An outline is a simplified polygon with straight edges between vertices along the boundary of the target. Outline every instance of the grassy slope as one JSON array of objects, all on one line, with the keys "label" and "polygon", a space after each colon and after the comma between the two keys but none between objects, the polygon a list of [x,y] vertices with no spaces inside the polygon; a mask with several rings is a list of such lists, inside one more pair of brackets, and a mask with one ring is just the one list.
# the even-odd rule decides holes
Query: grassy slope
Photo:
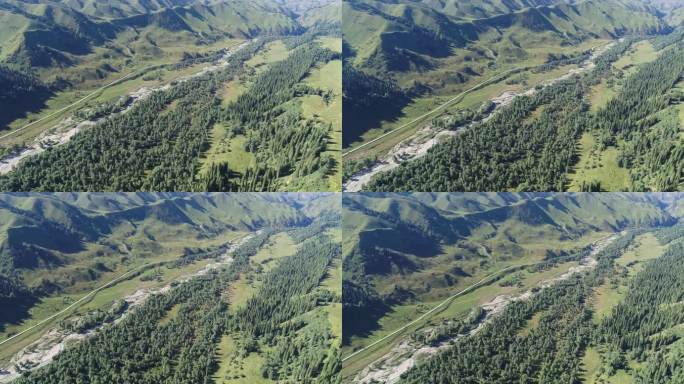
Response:
[{"label": "grassy slope", "polygon": [[219,384],[264,384],[273,383],[273,381],[263,378],[261,371],[261,367],[265,360],[262,356],[257,353],[251,353],[245,357],[239,360],[238,364],[231,364],[229,359],[233,359],[235,355],[240,352],[236,348],[235,343],[230,335],[224,335],[219,344],[216,357],[220,362],[218,371],[214,375],[214,383]]},{"label": "grassy slope", "polygon": [[[260,265],[259,273],[254,271],[242,276],[229,288],[228,299],[231,306],[236,307],[242,306],[258,291],[261,279],[271,270],[275,268],[282,259],[294,254],[299,246],[285,233],[280,233],[272,238],[267,246],[260,250],[251,260],[253,267]],[[217,384],[269,383],[273,381],[262,378],[261,367],[265,359],[258,352],[250,354],[243,358],[235,358],[234,342],[231,335],[224,335],[219,346],[218,355],[219,367],[215,376]],[[341,304],[332,304],[325,306],[319,306],[298,318],[306,323],[306,327],[322,327],[331,329],[334,335],[341,339],[342,318],[341,313]],[[341,295],[341,284],[342,280],[341,259],[331,265],[328,276],[319,284],[322,289],[329,289]],[[325,233],[338,241],[341,241],[341,230],[332,228]],[[268,346],[262,345],[261,350],[267,350]]]},{"label": "grassy slope", "polygon": [[[628,289],[629,278],[639,271],[647,261],[661,256],[666,247],[659,243],[652,233],[646,233],[636,238],[629,250],[616,260],[616,264],[627,269],[627,277],[615,276],[594,291],[594,295],[591,299],[594,311],[593,320],[597,324],[604,318],[610,314],[613,308],[622,300]],[[628,384],[633,382],[632,371],[638,370],[639,364],[634,361],[628,361],[631,370],[618,370],[614,376],[599,375],[599,369],[601,365],[601,355],[606,352],[601,348],[592,347],[587,350],[583,358],[583,362],[585,369],[584,382],[588,384],[602,383],[615,384]]]},{"label": "grassy slope", "polygon": [[231,306],[235,308],[244,305],[253,294],[257,292],[261,278],[269,271],[276,267],[280,259],[291,255],[295,253],[298,247],[288,235],[284,233],[280,233],[269,240],[269,244],[261,249],[255,256],[251,258],[251,263],[253,267],[259,265],[264,269],[259,273],[251,272],[247,274],[243,274],[240,279],[233,283],[229,289],[228,300]]},{"label": "grassy slope", "polygon": [[591,133],[585,132],[582,136],[579,143],[579,161],[575,167],[573,173],[569,174],[569,191],[579,192],[583,182],[588,184],[593,181],[600,181],[603,190],[614,191],[628,190],[630,185],[629,170],[619,167],[617,159],[619,154],[618,149],[613,147],[602,150],[598,150],[595,146],[595,139]]},{"label": "grassy slope", "polygon": [[[328,145],[326,151],[321,155],[329,155],[334,157],[338,164],[334,172],[327,176],[327,189],[331,191],[341,191],[341,177],[342,173],[341,158],[342,134],[342,60],[335,60],[313,70],[302,82],[309,86],[326,90],[331,90],[334,94],[334,99],[327,105],[320,96],[308,95],[300,98],[302,111],[305,118],[318,118],[325,122],[332,123],[332,131],[330,132]],[[324,38],[320,40],[322,46],[341,53],[341,40],[334,38]],[[312,190],[309,188],[300,188],[304,190]]]},{"label": "grassy slope", "polygon": [[[618,191],[629,190],[631,185],[629,170],[618,165],[618,158],[620,154],[619,146],[606,148],[601,150],[596,147],[594,138],[590,132],[584,132],[578,144],[578,162],[569,174],[569,183],[568,190],[576,192],[581,190],[581,185],[597,181],[601,183],[602,190],[609,191]],[[660,53],[656,51],[650,41],[644,40],[633,45],[614,65],[615,69],[623,72],[626,77],[636,72],[641,64],[651,62],[657,59]],[[619,83],[610,87],[605,80],[593,88],[591,93],[588,97],[592,111],[596,111],[605,105],[611,99],[619,94]]]},{"label": "grassy slope", "polygon": [[[341,99],[341,60],[335,60],[313,69],[302,81],[303,84],[316,88],[333,91],[335,96],[331,102],[326,104],[321,96],[313,95],[298,97],[292,102],[294,108],[300,108],[306,119],[318,119],[332,125],[327,148],[321,155],[330,155],[336,158],[338,165],[341,161],[340,153],[342,132]],[[229,137],[224,127],[216,124],[213,131],[210,148],[201,160],[201,173],[207,173],[212,163],[228,163],[232,171],[241,173],[254,164],[254,155],[244,150],[243,145],[247,137],[243,135]],[[302,178],[286,177],[282,178],[283,190],[309,191],[318,190],[337,191],[341,190],[341,166],[337,165],[334,173],[323,176],[316,174]],[[264,50],[245,63],[255,70],[256,74],[263,72],[269,65],[286,59],[291,52],[280,39],[268,44]],[[224,86],[221,96],[224,105],[235,99],[242,93],[249,89],[252,76],[247,76],[232,81]],[[341,53],[341,40],[333,37],[321,37],[317,42],[324,47]]]},{"label": "grassy slope", "polygon": [[[631,14],[607,4],[599,6],[583,5],[571,11],[562,6],[558,7],[559,15],[547,11],[544,16],[528,10],[500,17],[478,20],[474,26],[460,23],[447,17],[439,19],[428,6],[417,4],[386,4],[374,1],[366,1],[370,6],[378,8],[379,12],[363,12],[350,5],[343,6],[344,36],[354,53],[350,63],[372,72],[385,73],[390,72],[401,86],[407,87],[418,81],[430,89],[429,96],[415,98],[395,119],[381,122],[379,126],[370,127],[350,148],[366,143],[387,131],[410,121],[438,104],[434,99],[440,96],[453,96],[497,74],[513,68],[543,64],[548,58],[550,53],[559,54],[577,53],[605,42],[585,32],[605,23],[628,28],[643,22],[645,26],[658,24],[653,17],[642,13]],[[389,35],[403,33],[406,25],[393,21],[392,17],[407,18],[407,13],[413,16],[405,21],[430,31],[439,30],[450,39],[460,31],[470,39],[463,49],[457,39],[450,47],[448,53],[424,53],[414,47],[407,36],[405,44],[407,48],[423,58],[426,62],[422,69],[412,68],[393,71],[380,68],[384,62],[377,58],[401,53],[390,53],[393,46],[402,42],[389,41]],[[349,157],[355,159],[366,158],[385,153],[402,138],[409,136],[414,130],[408,130],[392,138],[392,142],[374,150],[366,149]],[[545,22],[551,25],[558,31],[565,31],[570,36],[582,36],[583,41],[564,44],[559,36],[542,26]],[[602,19],[600,10],[605,6],[612,16],[609,21]],[[465,80],[453,81],[456,77],[463,75]],[[447,25],[454,27],[448,31],[441,31]],[[491,30],[492,26],[500,27],[497,31]]]}]

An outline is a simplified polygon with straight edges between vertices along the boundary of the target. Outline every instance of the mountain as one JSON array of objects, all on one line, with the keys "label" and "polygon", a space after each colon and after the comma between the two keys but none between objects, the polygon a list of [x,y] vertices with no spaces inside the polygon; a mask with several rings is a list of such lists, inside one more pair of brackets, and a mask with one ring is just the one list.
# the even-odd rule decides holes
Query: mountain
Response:
[{"label": "mountain", "polygon": [[[167,185],[134,186],[48,187],[39,190],[58,191],[143,191],[236,191],[240,190],[297,191],[338,190],[341,178],[337,146],[341,140],[341,105],[340,40],[339,3],[331,1],[299,2],[265,0],[157,1],[120,0],[105,3],[98,1],[9,0],[0,4],[0,18],[7,21],[7,28],[0,27],[0,64],[17,73],[0,71],[0,85],[10,82],[7,93],[19,105],[10,112],[0,113],[0,128],[9,130],[0,139],[1,179],[43,156],[66,154],[78,174],[88,173],[84,164],[72,163],[77,151],[105,154],[101,160],[139,159],[146,165],[109,167],[129,174],[141,169],[146,175],[134,178],[161,181]],[[127,156],[112,146],[128,146],[139,154]],[[56,176],[43,165],[57,163],[51,159],[37,167]],[[2,185],[4,190],[28,191],[33,187],[12,188]],[[168,145],[183,151],[186,155],[171,154]],[[134,179],[110,177],[108,183]],[[168,167],[181,171],[170,178]],[[36,79],[32,87],[26,86],[27,79]],[[88,149],[80,147],[79,140],[88,143]],[[139,139],[121,137],[139,134]],[[60,183],[70,178],[55,177]],[[111,129],[106,123],[125,129]],[[91,158],[87,162],[92,165],[98,162]],[[152,161],[141,160],[148,155]]]},{"label": "mountain", "polygon": [[402,2],[353,0],[344,2],[343,11],[345,43],[350,44],[354,65],[374,71],[400,71],[429,70],[438,64],[434,60],[452,55],[454,49],[466,49],[475,57],[487,55],[481,49],[488,47],[492,49],[492,54],[500,60],[505,58],[524,58],[527,50],[542,42],[546,44],[561,46],[599,37],[612,38],[633,33],[656,33],[667,28],[665,24],[647,7],[634,2],[624,2],[615,0],[574,2],[556,1],[505,2],[507,6],[502,6],[503,2],[476,1],[463,3],[459,2]]},{"label": "mountain", "polygon": [[[351,68],[345,70],[350,76],[345,82],[345,146],[363,143],[393,127],[397,121],[408,122],[430,110],[423,105],[432,105],[435,97],[453,97],[505,71],[552,62],[557,57],[578,57],[587,49],[624,36],[660,34],[671,30],[665,13],[656,7],[637,0],[589,0],[585,1],[547,0],[396,1],[384,0],[350,0],[343,2],[342,11],[345,64]],[[372,87],[370,93],[363,90]]]},{"label": "mountain", "polygon": [[[308,196],[282,194],[277,199],[259,194],[203,194],[87,193],[69,193],[43,194],[0,194],[0,303],[8,305],[30,305],[39,298],[55,291],[65,291],[76,284],[99,280],[101,273],[114,271],[123,264],[157,258],[160,252],[180,253],[176,243],[178,239],[184,239],[184,246],[197,252],[214,250],[213,239],[230,232],[250,232],[269,227],[293,227],[306,226],[325,212],[339,212],[339,199],[334,199],[334,195]],[[0,326],[11,319],[1,317]]]},{"label": "mountain", "polygon": [[612,194],[590,193],[579,194],[443,193],[388,194],[380,193],[345,194],[343,204],[345,237],[343,241],[345,310],[351,320],[345,325],[349,337],[366,333],[391,305],[409,302],[418,297],[438,297],[465,277],[484,276],[492,265],[506,265],[527,260],[542,260],[576,251],[586,241],[584,237],[597,233],[613,233],[631,227],[649,227],[675,224],[677,219],[672,207],[681,197],[634,194]]},{"label": "mountain", "polygon": [[168,33],[178,34],[177,39],[203,44],[223,38],[252,38],[261,34],[286,34],[294,32],[301,28],[288,10],[267,0],[249,1],[220,1],[198,2],[191,1],[161,2],[114,1],[106,3],[69,1],[65,2],[47,1],[32,2],[17,0],[8,0],[0,4],[0,20],[7,21],[0,30],[3,42],[0,46],[0,60],[22,66],[28,69],[38,67],[71,66],[76,64],[99,47],[109,51],[110,58],[122,56],[122,45],[133,47],[139,46],[139,50],[152,50],[168,41]]},{"label": "mountain", "polygon": [[268,381],[318,383],[339,383],[341,324],[340,196],[335,194],[203,193],[20,193],[0,195],[0,338],[0,381],[31,384],[76,381],[141,383],[163,382],[227,384],[235,379],[245,382]]}]

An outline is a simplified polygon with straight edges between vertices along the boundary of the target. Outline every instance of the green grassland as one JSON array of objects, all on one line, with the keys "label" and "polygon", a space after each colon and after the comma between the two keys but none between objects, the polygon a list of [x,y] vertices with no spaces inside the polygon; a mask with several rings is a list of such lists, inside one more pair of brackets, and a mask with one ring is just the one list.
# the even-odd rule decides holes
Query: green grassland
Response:
[{"label": "green grassland", "polygon": [[607,148],[603,150],[598,149],[593,135],[588,132],[584,132],[580,140],[578,152],[579,154],[579,160],[573,172],[569,176],[570,181],[568,191],[579,192],[583,183],[590,183],[594,181],[600,181],[602,189],[609,191],[616,191],[629,190],[630,180],[628,170],[619,166],[617,159],[619,155],[619,150],[614,147]]},{"label": "green grassland", "polygon": [[342,71],[342,64],[341,60],[334,60],[317,69],[313,70],[302,83],[325,90],[331,90],[334,94],[332,101],[326,102],[322,97],[315,95],[308,95],[300,98],[302,111],[305,118],[310,119],[319,119],[327,123],[331,123],[332,126],[326,151],[321,155],[330,155],[337,159],[337,165],[334,173],[330,173],[327,177],[328,185],[325,189],[332,191],[337,191],[341,190],[341,180],[342,168],[340,164],[341,158],[342,134],[342,81],[341,77]]},{"label": "green grassland", "polygon": [[264,362],[264,358],[257,353],[250,353],[243,357],[240,349],[230,335],[224,335],[219,344],[216,359],[221,362],[218,369],[214,376],[215,384],[264,384],[273,383],[273,381],[263,377],[261,373],[261,367]]},{"label": "green grassland", "polygon": [[[2,276],[21,276],[21,285],[16,289],[34,289],[35,293],[24,299],[18,298],[16,307],[4,312],[0,326],[0,341],[25,331],[2,346],[0,361],[6,362],[13,354],[40,337],[41,333],[67,317],[98,309],[108,309],[114,301],[130,295],[141,289],[154,289],[166,286],[183,277],[196,273],[213,261],[214,252],[220,251],[223,246],[253,231],[253,219],[261,222],[255,226],[280,222],[279,215],[284,213],[288,224],[297,221],[287,204],[263,201],[255,196],[187,195],[94,194],[90,195],[55,194],[27,196],[3,196],[3,208],[0,212],[3,224],[0,228],[3,240],[0,257],[5,265],[12,265],[14,258],[20,258],[14,269],[3,269]],[[32,265],[26,249],[32,249],[33,244],[41,244],[41,254],[53,261]],[[40,286],[55,287],[50,291],[38,290]],[[190,257],[187,262],[178,263],[179,258]],[[247,207],[254,209],[247,218]],[[51,238],[54,242],[44,242]]]},{"label": "green grassland", "polygon": [[[666,248],[666,245],[661,244],[651,231],[637,237],[630,246],[616,261],[617,269],[624,268],[628,273],[620,273],[619,269],[612,277],[594,291],[594,296],[590,299],[593,309],[593,322],[598,325],[607,317],[611,315],[613,308],[621,302],[628,290],[629,279],[642,269],[645,263],[662,255]],[[602,371],[603,357],[607,352],[604,347],[591,347],[586,352],[583,358],[583,364],[585,368],[584,383],[590,384],[599,383],[634,383],[633,372],[639,369],[640,364],[633,360],[628,360],[628,369],[617,370],[613,375],[609,376]]]},{"label": "green grassland", "polygon": [[[429,266],[425,266],[422,270],[409,275],[395,274],[372,280],[376,290],[381,294],[389,294],[397,285],[418,294],[411,303],[392,306],[389,312],[378,321],[378,327],[367,336],[362,337],[352,336],[342,350],[342,355],[345,356],[378,340],[415,319],[448,297],[478,282],[484,277],[512,266],[533,264],[541,261],[546,251],[550,249],[569,250],[586,245],[605,236],[605,233],[591,232],[581,239],[570,241],[558,241],[548,234],[530,232],[530,228],[519,222],[511,221],[498,226],[496,232],[485,226],[474,232],[468,242],[497,250],[492,252],[483,268],[480,259],[455,261],[455,256],[463,249],[458,247],[444,247],[443,255],[431,257]],[[528,290],[541,282],[562,275],[577,263],[563,263],[553,268],[535,273],[523,271],[521,286],[503,287],[494,282],[452,300],[449,304],[422,321],[344,362],[343,377],[348,378],[355,375],[359,371],[388,352],[407,335],[426,326],[439,324],[443,319],[463,318],[474,308],[487,302],[502,294],[514,294]],[[476,271],[450,285],[440,281],[439,276],[443,276],[455,266],[465,271]],[[530,236],[523,240],[518,238],[517,243],[523,249],[513,257],[506,253],[507,246],[501,246],[517,236]],[[429,282],[429,289],[425,291],[426,282]],[[348,214],[345,220],[350,219]]]},{"label": "green grassland", "polygon": [[267,44],[263,51],[262,51],[246,62],[246,65],[254,68],[258,72],[265,70],[269,64],[284,60],[290,55],[290,51],[282,40],[277,40]]},{"label": "green grassland", "polygon": [[[249,272],[242,274],[238,280],[231,284],[228,290],[227,301],[232,308],[237,309],[244,306],[252,296],[258,293],[263,278],[270,272],[274,270],[282,260],[295,254],[299,248],[300,244],[296,243],[287,233],[283,232],[272,237],[269,241],[257,254],[250,258],[250,265]],[[236,335],[227,334],[223,337],[219,345],[217,356],[219,367],[214,377],[217,383],[226,384],[259,383],[274,383],[262,375],[262,367],[266,361],[265,356],[273,348],[265,343],[259,342],[258,351],[246,353],[236,343]],[[299,335],[313,334],[323,334],[330,330],[337,340],[336,345],[340,343],[342,335],[342,305],[338,302],[317,306],[313,309],[288,321],[305,324],[296,331]],[[341,296],[342,274],[341,260],[337,259],[330,265],[327,276],[321,280],[317,290],[329,290]],[[336,228],[325,230],[324,234],[337,241],[341,241],[341,230]]]},{"label": "green grassland", "polygon": [[[670,33],[662,16],[645,9],[636,9],[616,1],[587,1],[570,11],[565,4],[555,3],[527,9],[519,9],[508,14],[504,6],[499,10],[505,14],[495,16],[484,10],[475,11],[465,4],[416,4],[403,2],[388,4],[370,0],[354,0],[352,5],[343,8],[345,16],[364,27],[344,29],[344,37],[349,49],[349,63],[359,72],[382,79],[388,87],[394,82],[409,100],[394,112],[388,106],[386,115],[379,112],[376,120],[369,117],[367,126],[355,118],[349,139],[345,137],[345,145],[349,148],[344,160],[355,161],[350,165],[353,170],[360,163],[381,158],[402,141],[414,135],[419,128],[430,127],[430,119],[468,108],[472,109],[506,91],[529,89],[540,83],[532,78],[540,73],[529,69],[553,62],[559,58],[577,60],[590,49],[599,47],[624,36],[630,44],[632,36],[642,36],[612,65],[612,73],[602,70],[600,82],[584,95],[592,109],[586,114],[591,116],[602,109],[619,94],[622,85],[643,66],[658,59],[667,48],[660,48],[664,37],[655,35]],[[600,184],[601,189],[609,191],[655,189],[671,181],[664,176],[638,177],[648,172],[645,164],[627,165],[634,155],[633,140],[614,147],[596,148],[585,134],[577,143],[577,162],[574,157],[561,173],[568,171],[569,182],[561,188],[577,191]],[[484,80],[516,67],[520,72],[468,93],[433,115],[424,115]],[[401,179],[407,180],[420,166],[416,164],[377,179],[369,188],[402,183]],[[560,68],[549,65],[542,72],[548,79],[560,77],[574,68],[571,64]],[[431,32],[447,30],[463,32],[459,39],[452,36],[430,41]],[[392,103],[378,97],[359,95],[360,100],[381,105]],[[464,19],[451,17],[468,9],[479,16]],[[585,133],[606,127],[584,127]],[[445,152],[435,156],[448,156],[445,145],[440,150]],[[495,32],[487,29],[494,25],[498,27]],[[500,26],[496,23],[504,20],[508,23]],[[601,140],[602,145],[608,142],[604,136]],[[437,15],[444,16],[436,23]],[[484,90],[492,92],[485,97]],[[653,39],[643,37],[653,35]]]},{"label": "green grassland", "polygon": [[614,67],[620,70],[625,71],[627,75],[633,73],[638,65],[650,62],[656,60],[659,54],[655,49],[650,41],[644,40],[635,44],[621,59],[614,63]]},{"label": "green grassland", "polygon": [[258,289],[262,276],[274,268],[282,258],[290,256],[296,252],[297,246],[289,236],[285,233],[280,233],[269,240],[269,244],[264,247],[254,256],[249,260],[253,267],[250,272],[241,275],[240,279],[229,286],[228,301],[233,308],[243,306]]},{"label": "green grassland", "polygon": [[210,168],[212,164],[229,162],[234,172],[243,172],[251,166],[255,165],[255,159],[254,154],[245,150],[244,145],[246,138],[244,135],[237,135],[232,137],[228,137],[228,133],[225,127],[221,124],[216,124],[213,129],[211,135],[211,144],[210,148],[205,154],[201,162],[200,174],[205,174]]},{"label": "green grassland", "polygon": [[[0,363],[5,364],[19,351],[43,336],[47,330],[77,325],[79,334],[103,324],[100,316],[123,298],[134,302],[137,308],[107,328],[124,327],[160,300],[167,300],[185,288],[191,295],[189,305],[173,300],[163,307],[157,307],[153,328],[158,320],[161,329],[175,326],[197,313],[204,316],[205,306],[199,305],[197,285],[212,284],[212,302],[237,316],[245,316],[246,308],[234,306],[231,299],[233,283],[249,282],[241,299],[253,297],[255,287],[259,292],[267,292],[265,280],[273,293],[274,280],[280,279],[287,286],[287,275],[280,271],[285,268],[301,270],[309,255],[299,252],[300,235],[320,235],[319,227],[309,229],[309,210],[327,215],[337,209],[333,195],[300,197],[293,195],[282,195],[277,198],[256,194],[227,195],[223,194],[93,194],[89,195],[55,194],[42,196],[5,196],[2,201],[0,232],[4,233],[0,256],[4,263],[22,259],[12,272],[21,277],[27,288],[6,278],[6,269],[1,270],[3,281],[10,281],[9,289],[22,294],[17,298],[2,296],[3,303],[29,303],[28,314],[18,309],[14,318],[3,312],[0,340],[6,341],[0,351]],[[223,377],[231,373],[230,379],[240,379],[243,369],[249,377],[244,382],[254,382],[262,377],[264,361],[272,358],[270,350],[277,347],[265,340],[259,340],[258,353],[245,353],[249,339],[240,333],[239,337],[224,339],[216,351],[218,363],[230,362],[232,371],[210,369],[207,374]],[[285,320],[306,325],[299,328],[308,334],[319,334],[331,340],[330,333],[341,339],[341,304],[333,298],[329,305],[310,305],[308,296],[300,299],[309,309]],[[330,250],[325,259],[319,261],[316,275],[309,279],[314,288],[306,288],[305,294],[327,296],[325,290],[341,293],[341,261],[337,259],[334,244],[313,238],[305,251],[316,256],[318,243]],[[60,265],[30,266],[30,257],[22,252],[33,244],[42,244],[44,255],[60,261]],[[244,242],[230,255],[225,255],[225,245],[243,238],[252,233],[254,238]],[[81,236],[82,248],[64,246],[60,241],[66,241],[72,233]],[[22,293],[37,284],[56,287],[53,293],[34,291],[29,295]],[[47,228],[58,243],[42,242],[41,228]],[[341,238],[340,230],[331,229],[327,234],[338,242]],[[211,279],[193,277],[210,268]],[[6,338],[24,330],[29,331],[14,339]],[[324,221],[322,228],[331,228],[333,222]],[[218,269],[217,260],[230,264]],[[96,337],[107,337],[108,332],[98,332]],[[149,322],[148,316],[143,315],[143,322]],[[37,324],[43,324],[36,329],[28,329]],[[43,226],[31,226],[39,221]],[[238,332],[237,327],[227,333]]]},{"label": "green grassland", "polygon": [[[242,173],[255,164],[255,156],[244,148],[244,144],[247,140],[246,135],[239,135],[231,136],[223,125],[217,123],[212,131],[210,147],[200,160],[200,169],[199,176],[207,173],[213,164],[228,163],[233,172]],[[289,55],[289,51],[282,40],[276,40],[269,43],[256,55],[245,62],[246,66],[255,70],[255,75],[267,69],[269,64],[275,63],[286,59]],[[225,84],[220,95],[223,105],[226,106],[250,88],[250,80],[254,77],[246,75]]]},{"label": "green grassland", "polygon": [[591,106],[591,110],[594,112],[602,108],[616,95],[616,91],[611,87],[610,87],[605,80],[602,80],[600,84],[596,85],[589,96],[589,102]]},{"label": "green grassland", "polygon": [[[614,146],[602,147],[597,142],[591,127],[582,134],[577,146],[578,161],[569,175],[568,191],[576,192],[581,190],[582,185],[598,182],[604,191],[628,191],[633,187],[629,169],[620,166],[618,160],[621,155],[623,143],[619,142]],[[591,107],[591,111],[595,113],[606,106],[609,101],[615,98],[619,94],[621,83],[628,77],[638,71],[641,65],[652,62],[657,59],[662,52],[656,50],[650,40],[642,40],[637,42],[617,61],[613,65],[615,72],[611,77],[602,80],[600,84],[594,86],[591,92],[587,97]],[[681,106],[675,106],[681,110]]]},{"label": "green grassland", "polygon": [[[320,155],[329,156],[336,160],[333,170],[324,175],[318,172],[302,177],[286,176],[280,178],[280,189],[310,191],[316,190],[335,191],[341,190],[341,156],[340,151],[342,139],[342,82],[341,75],[342,67],[341,60],[333,60],[327,63],[316,66],[301,80],[300,84],[326,92],[331,92],[333,96],[328,99],[315,94],[299,96],[281,106],[285,110],[293,109],[299,111],[305,119],[332,125],[326,148]],[[212,164],[227,163],[236,175],[240,175],[256,165],[255,155],[245,150],[246,136],[242,134],[232,135],[222,125],[217,124],[212,131],[210,148],[200,160],[201,167],[198,175],[205,175],[211,168]],[[265,71],[272,64],[281,62],[289,57],[291,51],[281,39],[267,43],[265,48],[244,63],[251,70],[239,78],[225,84],[220,95],[223,105],[227,106],[239,96],[249,89],[254,78]],[[314,43],[337,52],[341,52],[341,39],[332,37],[325,36],[317,38]]]},{"label": "green grassland", "polygon": [[[152,2],[137,2],[132,6],[125,0],[103,5],[95,5],[90,2],[64,2],[60,3],[40,1],[31,4],[9,0],[7,6],[0,11],[1,28],[0,62],[34,73],[46,83],[59,82],[67,85],[71,92],[93,90],[131,73],[155,66],[177,63],[188,54],[213,53],[262,33],[271,35],[288,34],[300,24],[279,7],[264,1],[235,1],[228,5],[224,3]],[[23,125],[28,119],[21,119],[10,124],[12,128]],[[29,120],[44,115],[48,111],[34,111]],[[56,92],[57,99],[61,92]]]}]

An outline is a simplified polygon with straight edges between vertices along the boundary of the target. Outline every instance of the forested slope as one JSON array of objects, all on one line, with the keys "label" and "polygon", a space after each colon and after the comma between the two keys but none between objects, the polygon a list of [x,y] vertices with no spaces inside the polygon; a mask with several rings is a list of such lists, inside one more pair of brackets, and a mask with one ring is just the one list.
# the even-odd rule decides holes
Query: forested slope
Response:
[{"label": "forested slope", "polygon": [[[282,106],[296,96],[319,93],[319,88],[295,86],[314,66],[334,59],[337,54],[312,42],[318,34],[312,33],[304,37],[291,39],[293,54],[257,76],[249,90],[224,109],[216,93],[222,85],[245,73],[244,63],[271,40],[263,39],[253,43],[231,58],[226,69],[201,75],[179,83],[166,90],[155,92],[125,114],[116,115],[74,137],[70,142],[23,161],[17,169],[2,178],[0,189],[8,191],[46,190],[55,191],[264,191],[282,189],[277,179],[286,175],[301,177],[316,173],[325,177],[336,164],[336,159],[321,156],[327,145],[331,127],[323,122],[303,118],[301,112]],[[205,174],[199,175],[199,157],[210,148],[210,131],[219,123],[226,125],[231,135],[245,134],[248,138],[244,150],[254,154],[257,160],[253,167],[236,176],[230,164],[216,164]]]},{"label": "forested slope", "polygon": [[[581,46],[604,39],[614,39],[628,35],[641,35],[663,33],[670,29],[656,9],[638,1],[471,1],[467,2],[445,1],[398,2],[354,0],[343,3],[345,54],[345,58],[349,65],[367,74],[396,82],[399,87],[409,94],[418,109],[433,96],[452,96],[507,69],[521,68],[533,63],[540,64],[556,56],[577,54]],[[379,116],[365,120],[362,114],[374,108],[349,112],[351,117],[345,131],[351,132],[350,140],[345,140],[346,146],[361,140],[359,136],[372,129],[383,128],[406,114],[411,117],[415,112],[400,101],[389,109],[380,99],[374,106]],[[358,97],[363,101],[364,95],[350,93],[348,99]],[[362,77],[356,76],[357,81],[363,81]]]},{"label": "forested slope", "polygon": [[[239,357],[258,351],[262,342],[269,349],[262,375],[267,378],[305,382],[335,382],[339,356],[328,327],[309,329],[298,317],[331,300],[323,296],[324,292],[314,290],[330,264],[339,254],[339,244],[334,244],[324,234],[307,240],[296,254],[283,260],[278,267],[267,274],[257,294],[244,310],[232,311],[222,293],[250,268],[250,260],[274,232],[265,232],[242,245],[233,254],[234,260],[229,267],[179,285],[166,294],[153,296],[119,324],[107,326],[97,335],[61,353],[54,362],[19,379],[18,383],[66,383],[75,380],[91,380],[107,382],[149,383],[162,381],[175,383],[212,382],[212,376],[221,362],[214,357],[223,332],[244,334],[244,341],[239,342],[244,349],[238,352]],[[178,313],[169,321],[164,323],[160,321],[174,307]]]},{"label": "forested slope", "polygon": [[[512,303],[477,334],[458,341],[446,351],[418,365],[402,377],[400,383],[475,383],[484,380],[494,383],[533,381],[542,383],[563,382],[605,382],[676,383],[682,379],[682,338],[678,328],[683,320],[679,307],[682,293],[681,268],[683,253],[681,225],[651,232],[637,231],[626,235],[599,254],[597,268],[586,275],[578,274],[568,280],[543,289],[530,299]],[[655,246],[663,251],[645,250],[643,242],[652,237],[657,238]],[[607,294],[616,302],[610,303],[604,301]],[[635,253],[646,258],[633,260]]]},{"label": "forested slope", "polygon": [[[606,190],[663,191],[681,190],[682,184],[680,142],[678,135],[682,123],[679,113],[682,97],[677,84],[682,77],[682,48],[675,37],[680,33],[676,31],[670,36],[659,37],[643,44],[651,44],[660,51],[653,59],[635,67],[616,68],[614,63],[636,44],[636,40],[625,40],[616,44],[597,59],[595,68],[588,74],[566,80],[539,90],[532,95],[518,97],[489,121],[477,124],[456,137],[434,147],[424,157],[403,164],[395,170],[379,175],[365,189],[373,191],[404,190],[441,191],[509,190],[528,191],[563,191],[572,188],[588,191]],[[614,97],[607,96],[606,104],[593,108],[590,103],[606,84],[611,84],[615,93]],[[614,149],[618,154],[614,170],[591,171],[589,165],[606,167],[604,158]],[[618,171],[626,174],[626,181],[616,185],[609,173]],[[588,137],[592,145],[583,144]]]},{"label": "forested slope", "polygon": [[[410,303],[424,297],[447,297],[465,281],[477,281],[486,275],[512,264],[550,259],[575,253],[594,233],[610,233],[631,227],[648,227],[673,224],[674,220],[664,209],[665,205],[657,199],[635,194],[604,195],[600,194],[490,194],[454,195],[453,199],[437,194],[362,194],[344,197],[344,225],[346,236],[343,243],[344,255],[344,312],[349,321],[345,322],[345,340],[354,336],[362,336],[377,327],[377,322],[395,305]],[[544,239],[541,245],[537,244],[539,239]]]}]

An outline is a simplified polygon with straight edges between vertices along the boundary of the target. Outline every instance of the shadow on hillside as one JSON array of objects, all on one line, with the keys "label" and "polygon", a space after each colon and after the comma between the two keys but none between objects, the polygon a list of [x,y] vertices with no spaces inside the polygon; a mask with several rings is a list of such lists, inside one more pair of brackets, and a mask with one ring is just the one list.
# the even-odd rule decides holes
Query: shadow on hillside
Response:
[{"label": "shadow on hillside", "polygon": [[20,299],[6,299],[0,300],[0,308],[3,308],[0,312],[0,332],[5,332],[7,325],[17,325],[30,318],[30,309],[40,301],[34,297],[23,297]]},{"label": "shadow on hillside", "polygon": [[395,98],[391,100],[386,100],[364,107],[352,107],[347,103],[343,103],[343,148],[347,148],[353,143],[361,141],[361,136],[371,129],[379,127],[382,122],[395,122],[404,116],[403,109],[410,103],[411,99],[407,98]]},{"label": "shadow on hillside", "polygon": [[386,314],[392,310],[389,306],[377,300],[373,305],[362,307],[343,307],[343,345],[349,345],[352,337],[368,338],[374,331],[380,330],[379,320]]},{"label": "shadow on hillside", "polygon": [[48,91],[38,92],[25,96],[13,96],[7,99],[3,98],[0,94],[0,101],[3,105],[3,110],[0,114],[0,131],[7,130],[10,123],[18,119],[26,118],[29,114],[38,112],[47,107],[46,101],[52,96],[52,93]]}]

